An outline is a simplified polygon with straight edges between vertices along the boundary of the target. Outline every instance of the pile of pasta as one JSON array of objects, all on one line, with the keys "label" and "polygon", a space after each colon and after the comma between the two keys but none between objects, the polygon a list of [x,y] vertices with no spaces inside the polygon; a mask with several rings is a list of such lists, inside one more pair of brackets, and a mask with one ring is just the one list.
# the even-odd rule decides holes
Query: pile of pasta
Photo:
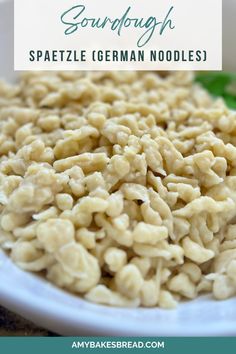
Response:
[{"label": "pile of pasta", "polygon": [[213,100],[206,91],[196,84],[192,72],[176,72],[164,75],[152,72],[31,72],[23,74],[17,86],[0,83],[0,245],[17,265],[27,271],[37,272],[59,287],[80,295],[89,301],[112,306],[174,308],[180,299],[193,299],[203,292],[212,293],[216,299],[225,299],[236,294],[236,112],[229,110],[221,99]]}]

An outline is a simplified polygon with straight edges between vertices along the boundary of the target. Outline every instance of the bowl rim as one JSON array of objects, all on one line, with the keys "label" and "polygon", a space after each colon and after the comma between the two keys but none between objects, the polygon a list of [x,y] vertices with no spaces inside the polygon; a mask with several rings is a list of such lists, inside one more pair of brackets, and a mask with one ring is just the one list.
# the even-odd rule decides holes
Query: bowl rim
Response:
[{"label": "bowl rim", "polygon": [[[174,321],[160,322],[155,320],[147,322],[140,321],[140,314],[144,316],[145,321],[145,314],[150,313],[158,314],[175,319],[178,318],[179,309],[185,307],[200,301],[200,306],[202,301],[206,305],[217,307],[220,304],[231,302],[236,304],[236,299],[231,299],[220,303],[215,301],[209,300],[209,296],[204,296],[190,302],[180,304],[176,310],[163,310],[158,308],[146,309],[135,309],[113,308],[91,303],[56,287],[47,281],[34,274],[23,271],[13,264],[9,257],[0,251],[0,303],[4,306],[37,324],[63,335],[71,336],[76,335],[86,335],[91,334],[104,336],[168,336],[172,337],[179,336],[236,336],[236,318],[228,321],[224,320],[204,322],[193,320],[189,326],[189,321],[184,322]],[[57,299],[62,299],[62,295],[64,300],[58,302]],[[18,291],[11,291],[15,288]],[[138,313],[138,318],[134,315]],[[39,291],[35,291],[37,287]]]}]

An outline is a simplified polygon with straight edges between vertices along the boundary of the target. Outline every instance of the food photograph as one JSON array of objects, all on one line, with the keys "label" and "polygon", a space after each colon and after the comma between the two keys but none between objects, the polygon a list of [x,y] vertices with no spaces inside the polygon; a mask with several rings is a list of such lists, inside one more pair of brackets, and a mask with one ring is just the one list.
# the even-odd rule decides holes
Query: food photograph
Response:
[{"label": "food photograph", "polygon": [[235,0],[223,0],[223,71],[78,71],[13,71],[13,1],[0,0],[0,276],[0,336],[132,336],[136,337],[165,336],[236,336],[236,50],[234,46],[236,5]]}]

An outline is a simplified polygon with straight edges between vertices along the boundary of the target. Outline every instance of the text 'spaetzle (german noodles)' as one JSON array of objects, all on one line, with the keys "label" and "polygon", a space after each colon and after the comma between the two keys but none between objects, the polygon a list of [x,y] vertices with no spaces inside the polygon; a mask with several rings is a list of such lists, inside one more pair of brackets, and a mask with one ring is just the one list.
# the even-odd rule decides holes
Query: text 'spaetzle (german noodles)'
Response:
[{"label": "text 'spaetzle (german noodles)'", "polygon": [[236,294],[236,113],[227,109],[221,99],[213,101],[205,91],[193,82],[193,74],[179,72],[162,76],[157,73],[145,72],[86,72],[30,73],[23,75],[17,86],[0,83],[0,244],[18,266],[27,271],[39,272],[56,285],[83,296],[89,301],[114,306],[136,306],[172,308],[182,299],[193,299],[203,292],[211,292],[216,299],[225,299]]}]

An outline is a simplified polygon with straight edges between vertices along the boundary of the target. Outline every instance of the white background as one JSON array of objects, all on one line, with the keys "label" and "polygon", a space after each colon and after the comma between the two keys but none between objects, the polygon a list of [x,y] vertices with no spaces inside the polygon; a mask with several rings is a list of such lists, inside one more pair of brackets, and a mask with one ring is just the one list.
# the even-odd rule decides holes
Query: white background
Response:
[{"label": "white background", "polygon": [[[148,70],[220,70],[222,57],[222,25],[221,0],[144,0],[121,0],[117,1],[103,0],[96,1],[92,0],[15,0],[15,70],[62,70],[66,69],[97,70],[125,70],[129,69]],[[161,37],[156,29],[151,41],[144,47],[147,52],[151,49],[194,50],[199,49],[208,51],[208,62],[191,63],[163,62],[156,63],[147,61],[130,65],[114,62],[97,63],[90,61],[83,63],[51,63],[45,62],[40,64],[29,61],[29,50],[76,49],[87,49],[88,54],[91,49],[113,50],[118,49],[137,49],[136,42],[143,30],[138,31],[134,29],[124,29],[120,38],[108,29],[99,30],[86,28],[66,37],[64,33],[65,27],[60,20],[60,15],[71,7],[80,4],[86,5],[86,16],[91,17],[103,17],[120,18],[128,6],[132,6],[132,17],[145,18],[155,16],[158,20],[162,20],[168,9],[174,4],[173,18],[176,27],[173,31],[167,30]]]}]

